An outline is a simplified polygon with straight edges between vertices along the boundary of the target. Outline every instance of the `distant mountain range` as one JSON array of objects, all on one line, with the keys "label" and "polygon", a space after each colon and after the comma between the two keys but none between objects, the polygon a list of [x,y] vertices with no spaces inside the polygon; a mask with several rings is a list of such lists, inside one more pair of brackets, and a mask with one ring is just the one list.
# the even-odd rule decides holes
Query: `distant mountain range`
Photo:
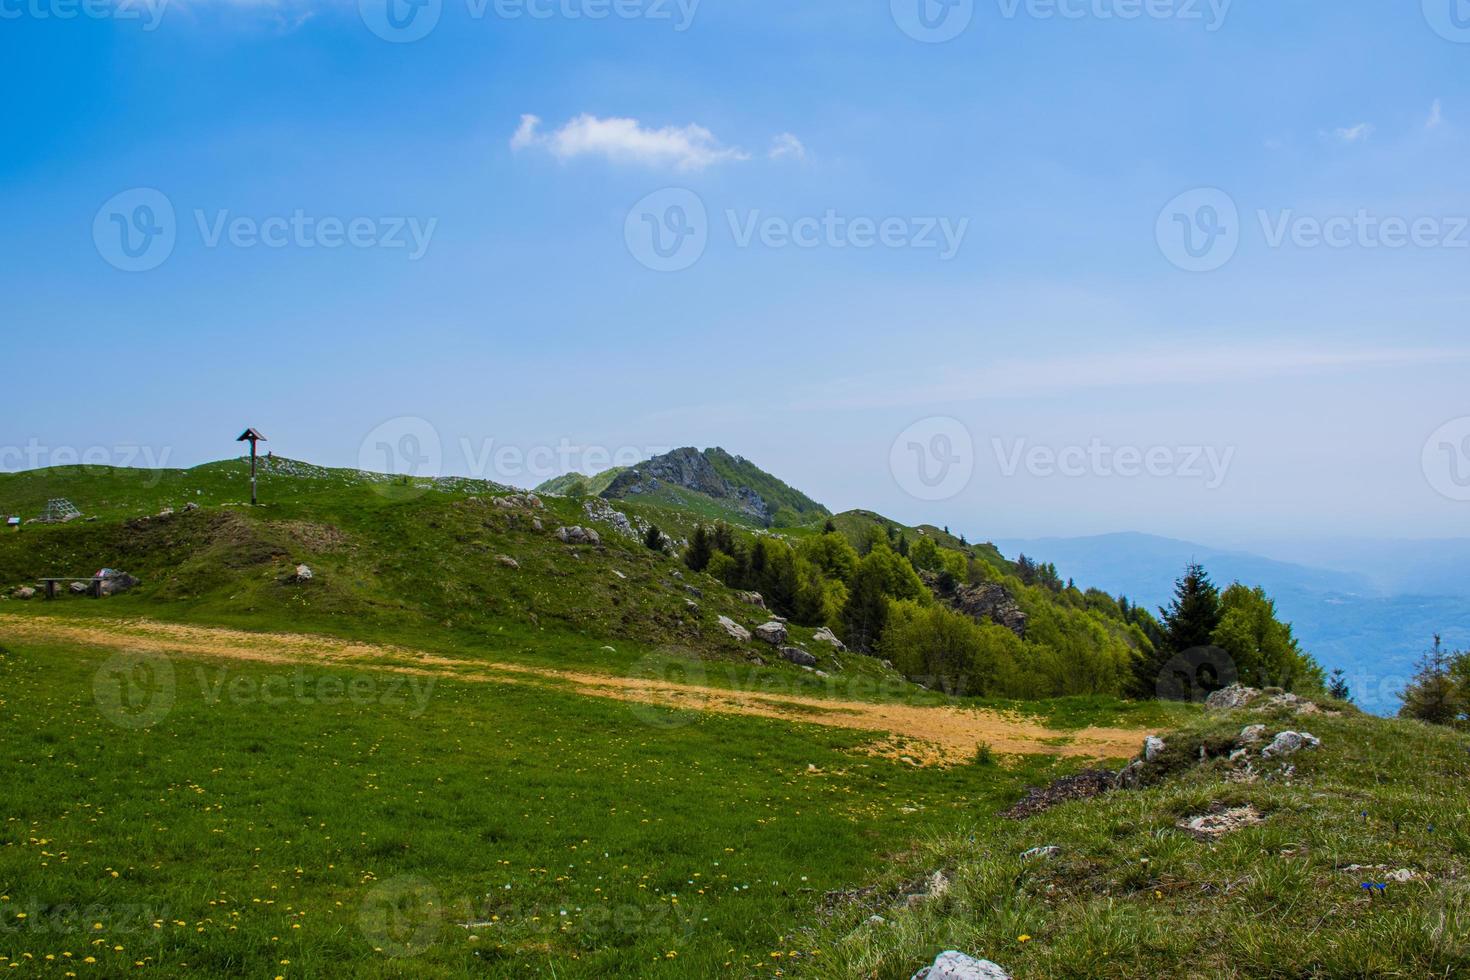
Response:
[{"label": "distant mountain range", "polygon": [[1001,539],[994,542],[1009,559],[1021,553],[1056,565],[1062,578],[1074,578],[1080,588],[1096,587],[1154,608],[1168,603],[1175,580],[1189,561],[1199,561],[1221,587],[1237,580],[1262,587],[1276,599],[1279,613],[1292,622],[1299,640],[1327,669],[1343,668],[1358,701],[1365,709],[1386,714],[1398,710],[1397,694],[1437,631],[1453,647],[1470,646],[1470,592],[1457,570],[1470,564],[1470,556],[1460,541],[1382,542],[1317,542],[1313,553],[1332,563],[1330,567],[1292,563],[1242,551],[1219,549],[1197,543],[1137,533],[1121,533],[1077,538]]}]

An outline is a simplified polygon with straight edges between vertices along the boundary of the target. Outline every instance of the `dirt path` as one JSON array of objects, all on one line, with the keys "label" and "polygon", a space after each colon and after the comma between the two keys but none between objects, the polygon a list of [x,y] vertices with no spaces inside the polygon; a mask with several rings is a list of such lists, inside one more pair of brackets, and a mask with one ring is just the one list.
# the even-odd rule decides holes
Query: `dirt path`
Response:
[{"label": "dirt path", "polygon": [[[497,683],[559,683],[582,695],[677,708],[764,717],[779,720],[880,733],[882,737],[868,747],[873,753],[923,764],[949,764],[970,760],[982,742],[998,753],[1123,758],[1134,755],[1148,731],[1097,727],[1063,732],[1017,716],[991,710],[842,700],[764,690],[741,690],[641,676],[619,676],[441,656],[398,646],[365,644],[306,634],[258,633],[222,628],[168,624],[145,620],[91,620],[83,622],[0,614],[0,636],[71,642],[99,648],[294,665],[329,664]],[[688,673],[698,678],[697,664]]]}]

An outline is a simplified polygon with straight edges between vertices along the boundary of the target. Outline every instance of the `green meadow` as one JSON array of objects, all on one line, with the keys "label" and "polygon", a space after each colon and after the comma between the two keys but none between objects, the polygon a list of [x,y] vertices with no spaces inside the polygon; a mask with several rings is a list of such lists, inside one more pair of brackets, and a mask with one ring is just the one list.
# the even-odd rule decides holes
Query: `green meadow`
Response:
[{"label": "green meadow", "polygon": [[826,956],[823,946],[800,937],[830,891],[865,885],[922,840],[958,823],[987,822],[1029,782],[1042,781],[1067,765],[1038,761],[923,769],[854,751],[869,738],[860,732],[626,704],[538,687],[113,653],[76,647],[6,641],[0,659],[0,709],[7,745],[0,763],[0,953],[14,970],[94,975],[391,976],[635,976],[770,975]]}]

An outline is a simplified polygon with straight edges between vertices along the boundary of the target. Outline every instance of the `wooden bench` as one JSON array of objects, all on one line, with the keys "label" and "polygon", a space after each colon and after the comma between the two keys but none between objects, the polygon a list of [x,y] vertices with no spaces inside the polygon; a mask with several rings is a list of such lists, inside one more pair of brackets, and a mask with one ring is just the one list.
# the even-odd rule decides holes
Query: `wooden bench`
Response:
[{"label": "wooden bench", "polygon": [[89,584],[89,594],[94,598],[101,598],[103,578],[99,577],[76,578],[64,577],[47,577],[40,580],[44,586],[44,599],[55,600],[58,583],[84,582]]}]

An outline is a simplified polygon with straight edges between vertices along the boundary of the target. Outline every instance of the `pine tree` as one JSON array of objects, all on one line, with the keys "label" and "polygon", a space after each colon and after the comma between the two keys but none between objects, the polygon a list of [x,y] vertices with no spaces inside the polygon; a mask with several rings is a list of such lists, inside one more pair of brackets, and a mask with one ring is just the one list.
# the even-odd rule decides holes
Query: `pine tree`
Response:
[{"label": "pine tree", "polygon": [[835,533],[837,529],[834,523],[830,518],[824,523],[823,534],[831,533]]},{"label": "pine tree", "polygon": [[1184,576],[1176,581],[1174,599],[1167,609],[1159,609],[1169,655],[1211,645],[1213,635],[1220,622],[1221,611],[1219,591],[1200,564],[1192,562],[1187,567]]},{"label": "pine tree", "polygon": [[1162,624],[1148,625],[1154,621],[1138,606],[1131,607],[1131,619],[1150,636],[1152,650],[1135,661],[1133,692],[1138,697],[1156,697],[1167,666],[1176,654],[1192,649],[1211,645],[1213,634],[1220,621],[1220,600],[1218,591],[1200,565],[1192,562],[1182,577],[1175,582],[1175,598],[1168,609],[1160,609]]},{"label": "pine tree", "polygon": [[696,527],[684,557],[686,565],[691,569],[697,572],[703,572],[709,564],[713,551],[713,547],[709,533],[703,524]]},{"label": "pine tree", "polygon": [[650,550],[663,551],[663,534],[659,528],[655,525],[650,525],[644,537],[644,543]]},{"label": "pine tree", "polygon": [[1343,670],[1339,668],[1332,671],[1328,691],[1329,696],[1340,701],[1352,701],[1352,696]]},{"label": "pine tree", "polygon": [[1436,634],[1431,648],[1419,662],[1416,674],[1400,697],[1403,702],[1400,712],[1401,717],[1412,718],[1438,725],[1451,725],[1459,721],[1468,707],[1451,671],[1452,656],[1444,649],[1441,637]]}]

